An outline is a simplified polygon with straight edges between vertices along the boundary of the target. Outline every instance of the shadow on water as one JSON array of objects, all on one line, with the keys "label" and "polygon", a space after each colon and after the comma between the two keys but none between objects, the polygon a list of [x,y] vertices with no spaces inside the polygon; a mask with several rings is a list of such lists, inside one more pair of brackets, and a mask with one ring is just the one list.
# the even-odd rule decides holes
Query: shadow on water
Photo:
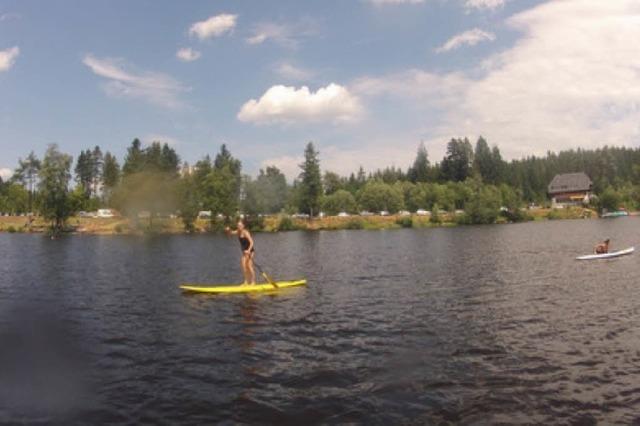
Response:
[{"label": "shadow on water", "polygon": [[636,423],[640,390],[636,379],[640,369],[639,268],[636,256],[598,262],[575,262],[574,257],[589,252],[594,242],[609,236],[618,248],[637,244],[637,217],[610,221],[566,221],[497,226],[378,231],[297,232],[255,235],[259,261],[275,279],[308,278],[308,287],[254,295],[185,295],[177,289],[180,282],[240,282],[237,241],[218,236],[159,236],[148,238],[71,236],[52,241],[33,235],[0,234],[0,423],[28,422],[83,423],[275,423],[279,424],[363,422],[378,424],[419,423]]}]

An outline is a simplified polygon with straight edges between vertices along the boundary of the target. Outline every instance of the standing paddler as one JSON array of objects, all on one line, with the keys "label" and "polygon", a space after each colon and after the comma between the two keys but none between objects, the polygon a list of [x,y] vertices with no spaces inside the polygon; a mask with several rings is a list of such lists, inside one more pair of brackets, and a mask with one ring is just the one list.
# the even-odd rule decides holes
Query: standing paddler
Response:
[{"label": "standing paddler", "polygon": [[238,220],[236,230],[232,230],[228,227],[225,227],[225,232],[229,235],[237,235],[238,237],[242,252],[241,266],[244,278],[244,285],[252,285],[256,284],[256,278],[254,268],[254,258],[255,252],[253,239],[250,233],[246,228],[242,220]]}]

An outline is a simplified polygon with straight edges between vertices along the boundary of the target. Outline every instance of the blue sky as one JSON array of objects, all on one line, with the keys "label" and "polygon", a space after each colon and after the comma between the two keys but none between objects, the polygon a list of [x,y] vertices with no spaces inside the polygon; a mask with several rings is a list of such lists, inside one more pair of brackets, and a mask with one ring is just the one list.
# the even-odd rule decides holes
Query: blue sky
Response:
[{"label": "blue sky", "polygon": [[14,1],[0,0],[0,172],[6,176],[32,148],[40,156],[51,141],[72,155],[97,144],[121,157],[134,137],[172,143],[184,160],[191,162],[217,151],[224,142],[241,161],[249,174],[268,164],[278,165],[292,178],[307,140],[318,143],[324,168],[346,173],[363,165],[367,170],[390,165],[408,167],[421,140],[425,142],[433,160],[441,159],[448,138],[462,136],[474,139],[481,134],[500,146],[507,158],[578,146],[593,147],[609,144],[637,146],[639,141],[638,49],[640,9],[636,1],[562,0],[380,0],[252,1]]}]

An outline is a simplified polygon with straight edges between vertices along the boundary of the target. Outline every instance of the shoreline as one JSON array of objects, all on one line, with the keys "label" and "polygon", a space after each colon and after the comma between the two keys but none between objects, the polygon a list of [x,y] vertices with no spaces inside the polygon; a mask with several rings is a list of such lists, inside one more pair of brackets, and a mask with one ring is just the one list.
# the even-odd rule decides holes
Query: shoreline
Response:
[{"label": "shoreline", "polygon": [[[453,213],[442,213],[438,223],[431,222],[430,216],[419,216],[414,214],[409,216],[394,215],[384,216],[361,216],[337,217],[333,216],[310,219],[295,218],[284,215],[270,216],[249,220],[248,226],[254,232],[284,232],[296,230],[318,231],[323,230],[379,230],[409,228],[431,228],[465,226],[457,221],[460,215]],[[153,220],[153,226],[149,227],[146,219],[140,220],[135,225],[126,217],[106,218],[86,218],[72,217],[67,222],[67,233],[85,235],[135,235],[158,234],[200,234],[221,232],[221,230],[213,228],[210,221],[205,219],[197,219],[194,223],[194,230],[190,232],[186,230],[180,218],[158,218]],[[582,219],[595,219],[599,218],[593,210],[581,208],[570,208],[568,209],[543,209],[527,210],[527,221]],[[47,223],[40,217],[36,217],[30,222],[27,216],[0,216],[0,232],[11,233],[45,233],[48,229]],[[501,215],[493,225],[512,223]],[[630,215],[638,215],[637,212]]]}]

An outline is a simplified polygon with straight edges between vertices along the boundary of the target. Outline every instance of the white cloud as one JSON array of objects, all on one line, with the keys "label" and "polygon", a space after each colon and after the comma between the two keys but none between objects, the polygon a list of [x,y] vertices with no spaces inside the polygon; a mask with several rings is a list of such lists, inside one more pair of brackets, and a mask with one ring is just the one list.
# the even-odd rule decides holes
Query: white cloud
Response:
[{"label": "white cloud", "polygon": [[221,15],[211,16],[206,20],[197,22],[191,25],[189,32],[189,36],[194,36],[201,40],[205,40],[211,38],[218,37],[233,30],[237,22],[237,15],[229,14],[219,14]]},{"label": "white cloud", "polygon": [[5,14],[0,14],[0,22],[7,21],[14,19],[19,19],[20,17],[20,15],[16,13],[3,13]]},{"label": "white cloud", "polygon": [[299,81],[306,81],[314,77],[313,71],[296,66],[292,64],[285,62],[281,63],[276,65],[274,71],[281,77],[288,80]]},{"label": "white cloud", "polygon": [[13,174],[13,171],[9,168],[0,168],[0,179],[1,177],[3,181],[8,181],[6,180],[10,179]]},{"label": "white cloud", "polygon": [[97,58],[91,55],[87,55],[83,58],[83,62],[95,74],[107,80],[103,87],[107,95],[118,98],[142,99],[153,104],[169,108],[177,108],[185,105],[179,98],[180,93],[189,90],[179,82],[166,74],[146,71],[127,71],[123,60],[110,58]]},{"label": "white cloud", "polygon": [[288,26],[280,24],[270,23],[264,23],[257,26],[254,30],[252,36],[246,39],[246,43],[253,45],[261,44],[268,40],[273,40],[282,44],[289,44],[294,43],[292,35],[292,31]]},{"label": "white cloud", "polygon": [[[406,132],[404,149],[414,153],[414,142],[424,137],[432,159],[439,160],[450,137],[467,136],[473,140],[479,135],[485,136],[491,144],[498,144],[506,158],[519,158],[530,154],[543,155],[547,152],[580,147],[595,148],[605,145],[640,146],[640,45],[630,41],[640,39],[640,3],[633,0],[602,2],[598,0],[566,0],[548,2],[513,16],[506,23],[522,34],[511,47],[490,57],[477,67],[457,73],[433,73],[423,70],[407,70],[386,75],[362,77],[349,84],[349,90],[368,104],[369,114],[374,120],[373,111],[403,111],[378,132],[378,139],[388,138],[389,144],[397,144],[397,133]],[[361,149],[363,156],[372,150],[370,141],[366,139],[366,149]],[[380,119],[364,123],[373,126],[385,121]],[[361,134],[349,139],[359,138],[365,140]]]},{"label": "white cloud", "polygon": [[470,84],[458,107],[453,109],[444,125],[450,134],[485,135],[493,142],[505,147],[513,157],[532,153],[543,154],[547,151],[579,146],[591,148],[607,144],[639,145],[640,136],[640,45],[629,41],[640,39],[640,3],[634,0],[603,2],[599,0],[568,0],[550,2],[516,15],[508,20],[508,24],[524,34],[511,49],[491,58],[484,77]]},{"label": "white cloud", "polygon": [[289,124],[299,122],[347,122],[356,120],[363,114],[363,109],[358,98],[351,93],[345,87],[331,82],[328,86],[319,89],[315,92],[311,92],[308,87],[303,86],[299,89],[281,85],[273,86],[264,93],[259,100],[251,99],[242,106],[237,116],[240,121],[261,124],[282,123]]},{"label": "white cloud", "polygon": [[375,5],[388,5],[409,4],[417,4],[424,3],[424,0],[364,0]]},{"label": "white cloud", "polygon": [[16,58],[19,56],[20,50],[17,46],[4,50],[0,50],[0,72],[8,71],[15,63]]},{"label": "white cloud", "polygon": [[196,60],[200,58],[201,57],[201,53],[191,48],[180,48],[176,53],[176,57],[180,60],[184,62],[191,62]]},{"label": "white cloud", "polygon": [[248,38],[246,40],[247,43],[252,45],[256,45],[261,44],[267,40],[268,39],[268,35],[267,34],[262,32],[262,33],[259,32]]},{"label": "white cloud", "polygon": [[244,40],[251,45],[259,45],[271,41],[281,46],[289,48],[297,48],[300,38],[308,37],[318,32],[317,23],[311,19],[306,19],[294,24],[284,24],[269,22],[262,23],[257,25],[253,28],[252,35]]},{"label": "white cloud", "polygon": [[458,34],[451,38],[435,51],[440,53],[450,51],[465,45],[473,46],[483,41],[492,41],[496,38],[494,34],[489,32],[486,32],[478,28],[475,28]]},{"label": "white cloud", "polygon": [[445,105],[456,102],[468,87],[470,80],[463,73],[437,74],[415,69],[404,71],[381,77],[374,77],[370,76],[357,79],[349,86],[355,94],[370,97],[378,96],[391,97],[401,97],[417,101],[422,105],[428,104]]},{"label": "white cloud", "polygon": [[466,0],[465,6],[470,9],[488,9],[493,10],[498,8],[504,6],[507,0]]}]

